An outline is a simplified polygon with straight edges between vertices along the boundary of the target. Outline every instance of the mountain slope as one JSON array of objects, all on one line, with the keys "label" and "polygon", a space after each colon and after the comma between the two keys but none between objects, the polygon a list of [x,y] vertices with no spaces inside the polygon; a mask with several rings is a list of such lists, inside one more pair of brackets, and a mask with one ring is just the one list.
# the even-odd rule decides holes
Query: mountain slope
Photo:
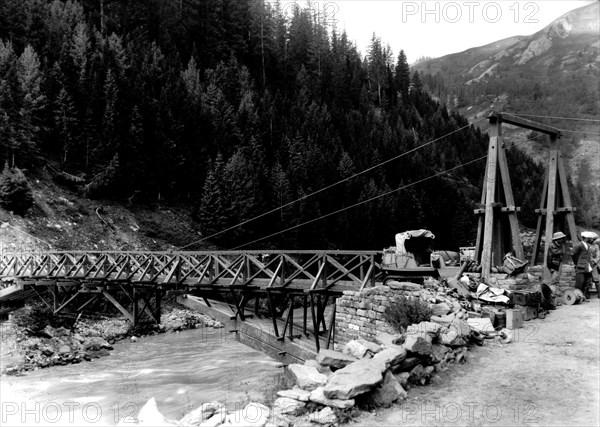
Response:
[{"label": "mountain slope", "polygon": [[[600,205],[600,84],[600,2],[595,2],[562,15],[545,28],[530,36],[516,36],[454,54],[414,64],[413,69],[422,72],[427,89],[448,105],[457,109],[472,120],[480,118],[491,109],[519,114],[562,130],[561,147],[567,161],[568,173],[590,204],[582,209],[599,211]],[[504,125],[506,137],[521,145],[528,153],[542,163],[547,163],[548,145],[543,138],[530,139],[531,131]]]}]

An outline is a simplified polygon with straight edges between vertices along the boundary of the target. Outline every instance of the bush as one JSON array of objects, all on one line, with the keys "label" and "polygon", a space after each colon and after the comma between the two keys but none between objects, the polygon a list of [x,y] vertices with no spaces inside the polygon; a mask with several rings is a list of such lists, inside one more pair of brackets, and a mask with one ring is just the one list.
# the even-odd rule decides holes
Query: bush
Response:
[{"label": "bush", "polygon": [[0,205],[9,210],[21,215],[25,213],[33,204],[33,195],[26,178],[23,172],[16,167],[9,167],[7,162],[0,177]]},{"label": "bush", "polygon": [[61,327],[71,328],[74,320],[60,316],[55,316],[50,308],[40,301],[32,301],[25,306],[13,312],[13,322],[16,326],[33,331],[38,331],[42,330],[48,325],[56,328]]},{"label": "bush", "polygon": [[433,313],[431,309],[427,303],[417,298],[412,298],[404,296],[400,296],[394,300],[386,312],[385,315],[387,322],[400,332],[404,332],[409,325],[419,323],[423,321],[429,321]]}]

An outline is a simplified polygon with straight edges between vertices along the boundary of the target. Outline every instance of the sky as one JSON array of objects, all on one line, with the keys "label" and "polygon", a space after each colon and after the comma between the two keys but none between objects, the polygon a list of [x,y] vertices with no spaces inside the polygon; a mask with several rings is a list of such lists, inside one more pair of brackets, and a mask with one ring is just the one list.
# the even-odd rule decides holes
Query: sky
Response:
[{"label": "sky", "polygon": [[[374,32],[384,43],[390,44],[395,59],[400,50],[404,50],[410,64],[422,56],[438,57],[486,44],[515,35],[530,35],[542,29],[564,13],[593,2],[589,0],[584,1],[568,0],[498,0],[494,1],[482,0],[426,0],[311,0],[311,7],[322,12],[326,16],[327,22],[341,30],[345,29],[349,37],[364,55]],[[290,7],[293,1],[281,0],[282,7]],[[301,6],[306,6],[306,1],[297,1]]]}]

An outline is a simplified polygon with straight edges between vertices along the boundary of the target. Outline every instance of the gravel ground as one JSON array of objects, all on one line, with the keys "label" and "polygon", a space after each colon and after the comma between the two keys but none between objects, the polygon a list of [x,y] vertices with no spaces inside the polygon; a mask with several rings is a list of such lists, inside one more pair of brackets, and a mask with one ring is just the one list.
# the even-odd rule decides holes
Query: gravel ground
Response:
[{"label": "gravel ground", "polygon": [[354,421],[354,425],[369,426],[395,426],[399,425],[434,426],[466,425],[477,426],[600,426],[600,300],[594,294],[589,302],[572,306],[560,306],[545,318],[525,322],[524,327],[518,330],[514,342],[506,345],[486,340],[484,347],[475,347],[469,354],[468,364],[456,366],[443,374],[432,385],[410,389],[409,399],[393,407],[362,416]]}]

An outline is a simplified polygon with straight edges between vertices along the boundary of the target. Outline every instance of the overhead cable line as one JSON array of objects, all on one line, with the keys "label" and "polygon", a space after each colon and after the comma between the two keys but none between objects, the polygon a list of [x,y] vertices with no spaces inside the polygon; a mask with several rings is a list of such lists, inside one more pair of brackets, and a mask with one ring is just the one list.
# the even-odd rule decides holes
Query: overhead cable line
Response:
[{"label": "overhead cable line", "polygon": [[565,117],[548,116],[540,115],[535,115],[516,113],[508,113],[517,117],[521,117],[526,118],[524,117],[545,118],[549,119],[568,120],[583,121],[596,122],[600,122],[600,119],[591,119],[583,118]]},{"label": "overhead cable line", "polygon": [[[480,157],[458,165],[452,168],[435,174],[395,189],[370,198],[368,199],[318,217],[290,227],[252,241],[236,247],[230,250],[238,250],[242,248],[276,236],[318,221],[364,204],[419,184],[432,179],[449,173],[460,168],[479,161],[488,157],[487,154]],[[519,142],[507,148],[512,148],[524,142]]]},{"label": "overhead cable line", "polygon": [[556,129],[562,132],[577,133],[581,133],[585,134],[594,135],[600,136],[600,133],[591,132],[583,131],[572,130],[562,129]]},{"label": "overhead cable line", "polygon": [[274,213],[303,200],[321,193],[347,181],[362,175],[382,166],[398,159],[428,146],[453,134],[461,131],[488,118],[484,117],[435,139],[418,146],[401,154],[379,163],[355,174],[310,193],[276,208],[270,210],[257,216],[215,233],[192,242],[178,249],[181,250],[198,243],[210,239],[239,227],[268,215]]},{"label": "overhead cable line", "polygon": [[474,163],[487,157],[486,155],[462,164],[448,170],[443,171],[414,182],[384,193],[346,207],[299,224],[269,235],[244,244],[231,250],[237,250],[241,248],[295,229],[334,215],[380,198],[405,189],[437,177],[448,173],[472,163]]}]

